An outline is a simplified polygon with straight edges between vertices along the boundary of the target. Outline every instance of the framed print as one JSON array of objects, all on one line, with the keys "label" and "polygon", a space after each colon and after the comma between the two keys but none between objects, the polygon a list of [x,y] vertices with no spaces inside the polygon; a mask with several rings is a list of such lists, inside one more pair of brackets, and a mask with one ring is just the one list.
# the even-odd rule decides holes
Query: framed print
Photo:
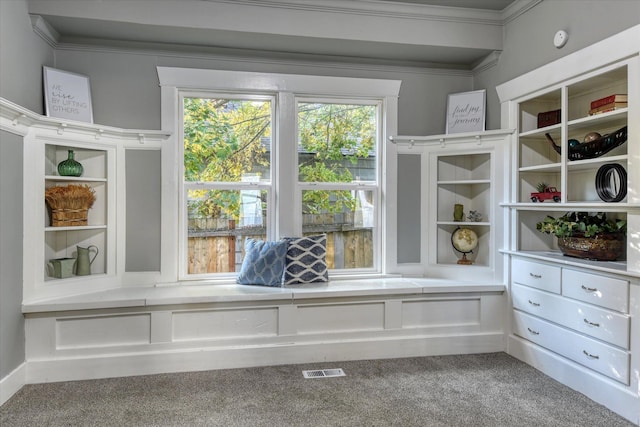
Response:
[{"label": "framed print", "polygon": [[485,125],[486,89],[481,90],[448,95],[446,125],[446,134],[480,131],[485,131]]},{"label": "framed print", "polygon": [[86,122],[93,123],[92,107],[89,80],[88,76],[69,72],[44,66],[43,72],[46,116]]}]

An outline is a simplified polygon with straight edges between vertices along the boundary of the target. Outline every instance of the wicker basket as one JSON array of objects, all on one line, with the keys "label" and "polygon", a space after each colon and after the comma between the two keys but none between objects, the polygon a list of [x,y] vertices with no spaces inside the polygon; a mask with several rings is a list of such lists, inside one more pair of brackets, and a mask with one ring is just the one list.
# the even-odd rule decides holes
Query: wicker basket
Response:
[{"label": "wicker basket", "polygon": [[73,185],[61,186],[48,188],[45,192],[45,200],[50,210],[51,216],[51,226],[55,227],[74,226],[86,226],[88,223],[88,211],[92,206],[95,200],[95,193],[93,189],[87,185]]},{"label": "wicker basket", "polygon": [[[579,144],[569,148],[568,159],[572,161],[577,160],[591,159],[599,157],[607,153],[613,149],[623,144],[627,139],[627,125],[615,132],[608,134],[589,142]],[[544,134],[547,139],[557,153],[561,155],[561,147],[555,143],[549,133]]]},{"label": "wicker basket", "polygon": [[68,226],[83,226],[87,225],[88,221],[88,208],[86,209],[51,209],[51,226],[57,227]]}]

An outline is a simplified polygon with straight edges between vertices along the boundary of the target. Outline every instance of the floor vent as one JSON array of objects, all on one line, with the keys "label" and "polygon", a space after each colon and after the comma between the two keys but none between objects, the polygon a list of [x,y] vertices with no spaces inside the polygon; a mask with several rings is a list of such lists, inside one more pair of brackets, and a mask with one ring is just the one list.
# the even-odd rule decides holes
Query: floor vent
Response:
[{"label": "floor vent", "polygon": [[329,369],[315,370],[303,371],[304,378],[319,378],[338,377],[347,376],[341,368],[336,369]]}]

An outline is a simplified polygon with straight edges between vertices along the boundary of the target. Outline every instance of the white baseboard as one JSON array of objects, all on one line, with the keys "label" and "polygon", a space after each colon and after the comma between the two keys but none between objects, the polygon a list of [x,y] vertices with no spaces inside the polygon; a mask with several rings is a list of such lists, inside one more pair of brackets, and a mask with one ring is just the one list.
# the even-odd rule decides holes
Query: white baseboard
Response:
[{"label": "white baseboard", "polygon": [[530,365],[563,384],[585,395],[591,399],[627,419],[636,425],[640,426],[640,396],[630,392],[623,387],[606,378],[563,357],[527,341],[511,335],[508,339],[508,354]]},{"label": "white baseboard", "polygon": [[27,383],[37,383],[119,377],[165,373],[293,364],[307,364],[331,361],[361,360],[497,352],[504,351],[504,334],[493,333],[435,337],[410,337],[339,342],[326,342],[279,344],[270,345],[181,349],[159,352],[147,352],[136,354],[104,354],[97,356],[32,360],[28,362]]},{"label": "white baseboard", "polygon": [[9,374],[0,380],[0,406],[4,404],[8,400],[26,384],[26,363],[23,363],[15,369]]}]

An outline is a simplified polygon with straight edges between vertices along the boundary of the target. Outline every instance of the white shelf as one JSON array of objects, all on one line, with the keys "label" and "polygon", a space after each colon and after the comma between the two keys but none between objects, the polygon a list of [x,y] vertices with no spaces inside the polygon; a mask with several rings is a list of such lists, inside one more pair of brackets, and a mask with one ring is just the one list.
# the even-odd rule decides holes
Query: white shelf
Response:
[{"label": "white shelf", "polygon": [[45,227],[45,232],[53,232],[72,231],[91,230],[102,229],[106,229],[108,225],[92,225],[82,226],[50,227]]},{"label": "white shelf", "polygon": [[73,177],[54,175],[45,175],[44,179],[49,181],[64,182],[107,182],[107,178],[83,177],[84,176],[78,177]]}]

